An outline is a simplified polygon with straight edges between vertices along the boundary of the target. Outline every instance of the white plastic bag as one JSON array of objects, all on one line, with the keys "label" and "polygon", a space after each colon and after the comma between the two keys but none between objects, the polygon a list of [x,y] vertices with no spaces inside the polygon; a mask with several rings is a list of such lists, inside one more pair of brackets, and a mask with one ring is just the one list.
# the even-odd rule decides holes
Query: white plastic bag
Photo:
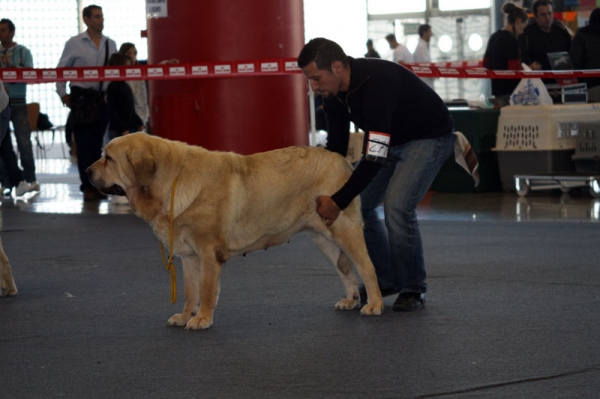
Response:
[{"label": "white plastic bag", "polygon": [[[510,105],[552,105],[553,102],[544,84],[540,78],[523,78],[519,83],[513,92],[510,97]],[[531,70],[526,64],[522,64],[523,69],[527,71]]]}]

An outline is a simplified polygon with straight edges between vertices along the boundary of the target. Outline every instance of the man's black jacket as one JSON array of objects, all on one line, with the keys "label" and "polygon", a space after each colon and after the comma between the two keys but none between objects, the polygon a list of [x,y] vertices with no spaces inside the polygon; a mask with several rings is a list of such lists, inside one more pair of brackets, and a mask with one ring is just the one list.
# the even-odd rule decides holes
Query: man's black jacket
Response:
[{"label": "man's black jacket", "polygon": [[[447,108],[441,98],[413,72],[394,62],[378,59],[354,59],[349,57],[351,74],[348,92],[338,93],[337,97],[324,99],[324,107],[328,123],[328,136],[327,149],[345,155],[348,147],[350,121],[365,132],[365,141],[363,145],[363,154],[368,142],[369,132],[379,132],[389,134],[391,138],[390,146],[399,146],[415,140],[441,137],[453,133],[454,123]],[[382,165],[363,158],[347,183],[332,198],[342,210],[365,188],[378,172]]]}]

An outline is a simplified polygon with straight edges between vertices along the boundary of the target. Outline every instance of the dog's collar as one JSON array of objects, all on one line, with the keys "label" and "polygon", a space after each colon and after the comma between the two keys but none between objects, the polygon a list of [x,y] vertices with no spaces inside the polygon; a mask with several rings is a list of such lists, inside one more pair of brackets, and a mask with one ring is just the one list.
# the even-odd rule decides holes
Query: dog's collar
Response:
[{"label": "dog's collar", "polygon": [[168,262],[165,258],[164,247],[161,240],[159,241],[162,255],[163,264],[166,269],[170,271],[171,279],[171,302],[174,304],[176,301],[177,294],[176,283],[176,275],[173,262],[173,236],[174,202],[174,197],[177,181],[176,177],[172,185],[170,199],[169,226],[169,253]]}]

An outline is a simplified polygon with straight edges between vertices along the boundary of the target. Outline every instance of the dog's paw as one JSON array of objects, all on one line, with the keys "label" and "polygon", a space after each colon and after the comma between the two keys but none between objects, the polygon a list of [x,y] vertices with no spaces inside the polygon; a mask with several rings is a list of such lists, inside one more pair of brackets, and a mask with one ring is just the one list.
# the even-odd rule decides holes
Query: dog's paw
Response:
[{"label": "dog's paw", "polygon": [[360,305],[359,301],[354,299],[349,299],[345,298],[341,300],[334,307],[338,310],[350,310],[357,309]]},{"label": "dog's paw", "polygon": [[210,319],[206,317],[195,316],[188,321],[185,328],[187,330],[195,330],[206,329],[212,326],[212,319]]},{"label": "dog's paw", "polygon": [[0,290],[0,297],[9,297],[14,296],[16,295],[18,291],[15,285],[9,285],[6,287],[2,286]]},{"label": "dog's paw", "polygon": [[184,326],[190,319],[191,315],[185,316],[187,315],[181,314],[176,314],[169,318],[168,323],[169,326]]},{"label": "dog's paw", "polygon": [[381,314],[383,310],[383,303],[378,304],[374,304],[368,303],[361,310],[361,315],[365,316],[380,315],[382,315]]}]

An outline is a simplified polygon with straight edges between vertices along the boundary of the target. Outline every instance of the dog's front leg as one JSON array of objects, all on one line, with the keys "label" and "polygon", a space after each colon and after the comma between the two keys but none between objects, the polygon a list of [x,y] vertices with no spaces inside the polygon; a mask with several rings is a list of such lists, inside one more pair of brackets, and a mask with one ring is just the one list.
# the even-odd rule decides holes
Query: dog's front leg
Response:
[{"label": "dog's front leg", "polygon": [[182,258],[183,266],[185,304],[182,313],[174,314],[168,321],[168,325],[175,326],[184,326],[196,313],[199,302],[199,290],[200,280],[201,260],[196,256],[192,256],[188,257]]},{"label": "dog's front leg", "polygon": [[203,261],[200,274],[200,306],[198,314],[192,318],[187,322],[186,329],[191,329],[195,330],[208,328],[212,325],[214,312],[218,299],[220,288],[220,276],[222,268],[222,263],[212,256],[209,261]]},{"label": "dog's front leg", "polygon": [[1,239],[0,240],[0,267],[1,271],[0,276],[0,296],[13,296],[17,294],[17,290],[12,274],[9,261],[3,249]]}]

